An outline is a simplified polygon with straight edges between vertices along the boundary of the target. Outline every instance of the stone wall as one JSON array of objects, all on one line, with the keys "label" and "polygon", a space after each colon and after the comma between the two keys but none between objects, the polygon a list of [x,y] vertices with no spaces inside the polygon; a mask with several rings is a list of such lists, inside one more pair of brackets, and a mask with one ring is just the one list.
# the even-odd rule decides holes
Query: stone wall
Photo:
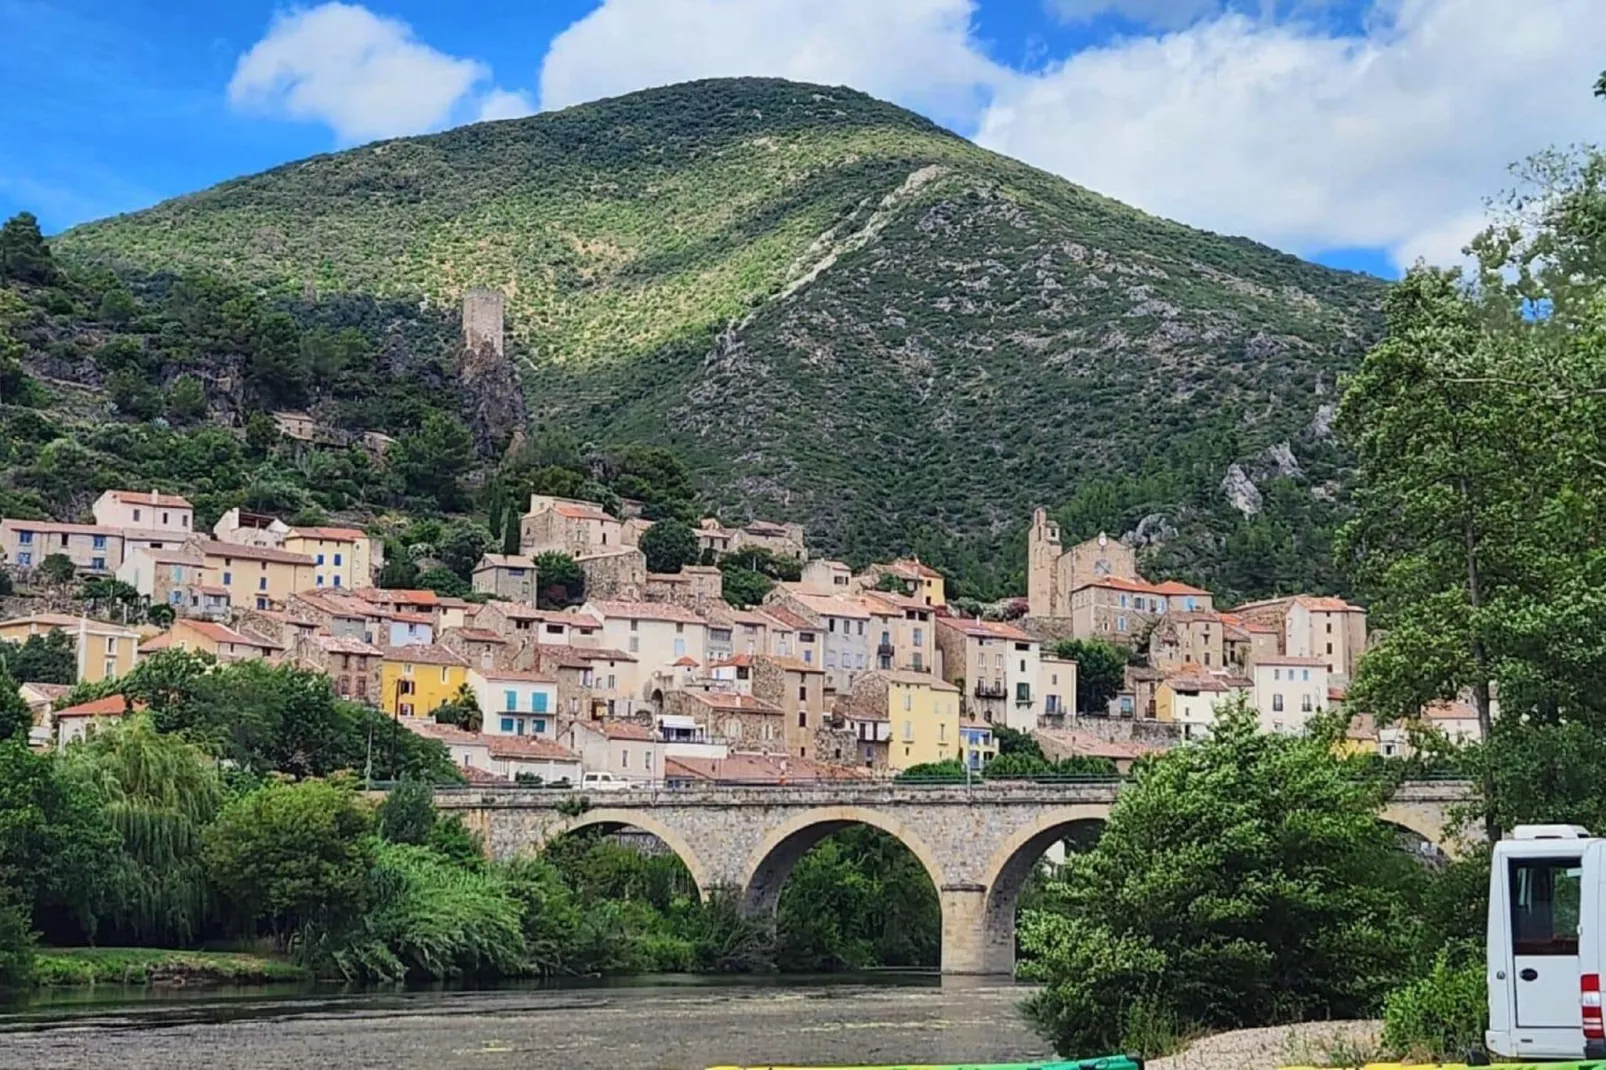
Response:
[{"label": "stone wall", "polygon": [[638,549],[632,548],[610,553],[587,555],[575,558],[585,577],[585,592],[588,600],[609,600],[632,601],[641,600],[647,583],[646,556]]}]

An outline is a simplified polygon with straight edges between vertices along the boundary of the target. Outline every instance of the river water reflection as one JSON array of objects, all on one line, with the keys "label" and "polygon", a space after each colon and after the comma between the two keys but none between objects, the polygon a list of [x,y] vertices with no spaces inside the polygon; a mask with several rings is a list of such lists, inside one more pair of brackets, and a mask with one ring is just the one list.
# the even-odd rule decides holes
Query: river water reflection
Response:
[{"label": "river water reflection", "polygon": [[0,1011],[0,1070],[113,1068],[121,1070],[525,1070],[549,1067],[570,1070],[693,1070],[722,1063],[811,1065],[1027,1060],[1050,1054],[1022,1021],[1016,1007],[1029,990],[1001,981],[940,982],[934,977],[878,975],[869,977],[649,978],[595,985],[510,987],[489,991],[346,991],[290,987],[209,991],[108,991],[50,997]]}]

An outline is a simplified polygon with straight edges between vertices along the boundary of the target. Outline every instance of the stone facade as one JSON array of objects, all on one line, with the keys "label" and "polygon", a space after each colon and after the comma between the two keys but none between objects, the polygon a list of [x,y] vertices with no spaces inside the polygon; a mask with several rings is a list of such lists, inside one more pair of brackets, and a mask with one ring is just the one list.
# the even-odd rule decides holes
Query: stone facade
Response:
[{"label": "stone facade", "polygon": [[635,548],[623,548],[578,555],[575,559],[585,577],[586,597],[625,601],[643,600],[648,583],[645,554]]},{"label": "stone facade", "polygon": [[[752,694],[756,698],[782,710],[784,744],[788,755],[822,761],[842,761],[841,755],[821,750],[821,741],[816,737],[822,728],[827,730],[827,747],[840,748],[841,740],[835,740],[827,723],[823,670],[794,659],[760,655],[751,658]],[[849,764],[855,764],[849,750]]]},{"label": "stone facade", "polygon": [[[647,573],[641,591],[642,601],[665,602],[700,611],[722,601],[722,572],[715,566],[685,566],[680,573],[669,574]],[[592,589],[588,585],[588,595]]]},{"label": "stone facade", "polygon": [[[635,828],[657,837],[685,863],[703,897],[733,891],[744,914],[773,917],[785,882],[796,863],[821,839],[847,824],[865,824],[888,832],[911,850],[938,889],[943,921],[941,968],[947,974],[1005,975],[1013,970],[1015,909],[1026,880],[1050,845],[1106,820],[1119,783],[1063,785],[999,782],[954,787],[906,786],[884,781],[860,784],[836,782],[827,785],[702,788],[611,793],[577,816],[560,812],[571,797],[558,792],[466,791],[436,794],[437,806],[459,814],[496,858],[514,858],[557,837],[593,826]],[[1472,797],[1468,783],[1405,783],[1379,816],[1436,843],[1444,843],[1449,810]]]},{"label": "stone facade", "polygon": [[519,555],[488,554],[483,556],[473,571],[472,583],[475,591],[533,606],[537,603],[538,584],[535,563],[531,558]]},{"label": "stone facade", "polygon": [[628,545],[624,540],[622,523],[595,503],[542,495],[532,495],[529,511],[521,518],[521,555],[533,557],[545,552],[565,553],[575,557],[618,550]]}]

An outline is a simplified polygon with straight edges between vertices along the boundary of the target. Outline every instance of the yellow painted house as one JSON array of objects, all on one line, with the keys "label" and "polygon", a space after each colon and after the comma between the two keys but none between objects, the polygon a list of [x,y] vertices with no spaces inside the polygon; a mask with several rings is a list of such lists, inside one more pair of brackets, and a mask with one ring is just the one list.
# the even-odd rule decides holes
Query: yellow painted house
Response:
[{"label": "yellow painted house", "polygon": [[132,669],[135,663],[140,636],[133,630],[98,620],[52,613],[41,613],[0,622],[0,642],[23,643],[32,635],[46,636],[53,631],[61,631],[74,643],[76,660],[76,679],[80,682],[97,682],[122,676]]},{"label": "yellow painted house", "polygon": [[455,698],[460,688],[467,683],[468,662],[449,649],[436,645],[410,645],[386,648],[380,667],[380,706],[386,713],[423,717]]},{"label": "yellow painted house", "polygon": [[894,671],[874,674],[887,680],[887,715],[891,723],[888,764],[894,771],[917,765],[961,758],[963,742],[960,734],[959,689],[938,677],[925,673]]},{"label": "yellow painted house", "polygon": [[292,528],[285,536],[283,547],[286,551],[313,558],[313,587],[350,588],[370,587],[375,579],[373,541],[359,529],[335,527]]}]

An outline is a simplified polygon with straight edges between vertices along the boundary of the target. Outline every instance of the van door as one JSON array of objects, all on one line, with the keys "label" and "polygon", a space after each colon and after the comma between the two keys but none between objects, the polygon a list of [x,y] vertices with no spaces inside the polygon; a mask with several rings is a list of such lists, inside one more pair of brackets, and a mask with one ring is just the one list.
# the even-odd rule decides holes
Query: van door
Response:
[{"label": "van door", "polygon": [[1515,1004],[1515,1024],[1518,1029],[1557,1029],[1579,1034],[1581,1025],[1578,991],[1579,967],[1579,923],[1581,904],[1582,869],[1580,856],[1556,854],[1542,857],[1514,857],[1507,859]]}]

